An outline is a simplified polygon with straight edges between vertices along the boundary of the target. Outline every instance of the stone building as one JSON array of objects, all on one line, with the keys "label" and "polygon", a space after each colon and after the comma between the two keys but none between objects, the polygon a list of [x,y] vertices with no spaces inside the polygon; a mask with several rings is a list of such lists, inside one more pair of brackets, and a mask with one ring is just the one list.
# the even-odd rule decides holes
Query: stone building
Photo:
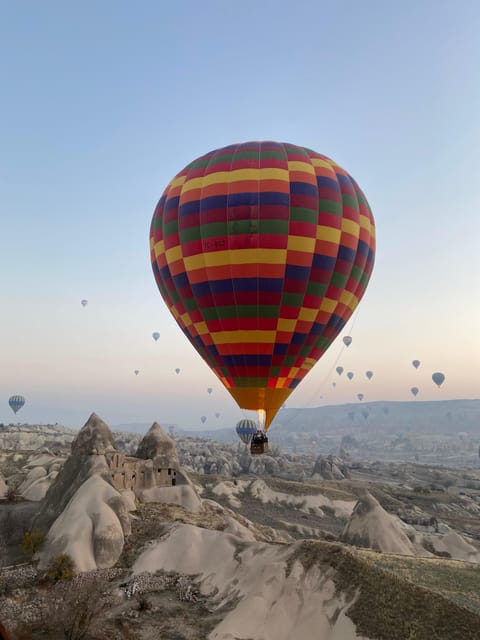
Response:
[{"label": "stone building", "polygon": [[177,479],[177,469],[167,462],[163,466],[155,463],[160,461],[148,459],[146,460],[131,456],[126,456],[118,452],[105,454],[106,459],[111,475],[112,484],[118,490],[126,489],[131,490],[143,489],[155,487],[162,487],[175,486]]}]

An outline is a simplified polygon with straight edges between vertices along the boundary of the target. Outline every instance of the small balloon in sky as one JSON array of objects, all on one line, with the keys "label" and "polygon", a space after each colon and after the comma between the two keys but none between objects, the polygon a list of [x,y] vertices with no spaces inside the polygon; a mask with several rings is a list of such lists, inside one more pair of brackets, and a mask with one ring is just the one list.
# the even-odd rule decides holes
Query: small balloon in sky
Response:
[{"label": "small balloon in sky", "polygon": [[346,373],[348,379],[351,380],[353,379],[354,375],[354,373],[350,371],[348,373],[347,371],[347,375]]},{"label": "small balloon in sky", "polygon": [[372,378],[374,374],[373,375],[373,371],[369,371],[371,370],[365,372],[367,373],[365,374],[368,379],[371,380],[371,378]]},{"label": "small balloon in sky", "polygon": [[139,370],[134,370],[134,374],[137,376],[139,374]]},{"label": "small balloon in sky", "polygon": [[432,379],[435,384],[439,387],[442,385],[445,379],[445,375],[443,373],[439,372],[434,372],[432,375]]},{"label": "small balloon in sky", "polygon": [[417,395],[419,391],[418,387],[412,387],[411,390],[412,395],[416,396]]},{"label": "small balloon in sky", "polygon": [[218,419],[219,418],[221,414],[217,412],[216,414],[215,412],[215,417]]},{"label": "small balloon in sky", "polygon": [[412,364],[415,369],[418,369],[420,365],[421,364],[419,360],[414,360],[413,359]]},{"label": "small balloon in sky", "polygon": [[158,332],[153,332],[152,335],[153,338],[156,342],[159,339],[160,335],[160,333]]},{"label": "small balloon in sky", "polygon": [[343,373],[344,369],[342,366],[338,366],[337,368],[336,366],[336,371],[339,376]]},{"label": "small balloon in sky", "polygon": [[336,388],[334,387],[336,387],[336,382],[332,382],[332,387]]},{"label": "small balloon in sky", "polygon": [[202,424],[204,424],[205,423],[207,418],[205,417],[207,416],[202,416],[201,419]]},{"label": "small balloon in sky", "polygon": [[358,393],[357,396],[358,400],[362,401],[364,397],[364,394],[362,393]]},{"label": "small balloon in sky", "polygon": [[362,417],[363,415],[364,419],[367,419],[369,415],[369,414],[368,410],[364,409],[363,411],[362,409]]},{"label": "small balloon in sky", "polygon": [[343,339],[344,344],[348,347],[352,342],[352,337],[350,336],[345,336]]},{"label": "small balloon in sky", "polygon": [[208,388],[207,390],[208,394],[211,394],[213,390],[212,388]]},{"label": "small balloon in sky", "polygon": [[8,403],[10,407],[15,414],[24,406],[25,402],[25,398],[21,395],[14,395],[9,398]]},{"label": "small balloon in sky", "polygon": [[81,300],[81,305],[84,307],[86,307],[88,303],[88,300],[84,299]]},{"label": "small balloon in sky", "polygon": [[175,371],[177,375],[180,373],[180,368],[176,368]]}]

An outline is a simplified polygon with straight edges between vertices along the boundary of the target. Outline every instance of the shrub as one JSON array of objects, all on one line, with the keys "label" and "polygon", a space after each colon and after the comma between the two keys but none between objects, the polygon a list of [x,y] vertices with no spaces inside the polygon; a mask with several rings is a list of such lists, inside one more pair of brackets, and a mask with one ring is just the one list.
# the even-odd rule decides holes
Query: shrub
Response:
[{"label": "shrub", "polygon": [[72,559],[66,554],[62,554],[51,561],[45,573],[45,577],[52,582],[56,582],[66,580],[71,580],[74,576],[74,564]]},{"label": "shrub", "polygon": [[40,549],[43,544],[45,540],[45,532],[40,529],[33,529],[30,531],[25,533],[22,539],[20,546],[21,551],[25,554],[31,557]]}]

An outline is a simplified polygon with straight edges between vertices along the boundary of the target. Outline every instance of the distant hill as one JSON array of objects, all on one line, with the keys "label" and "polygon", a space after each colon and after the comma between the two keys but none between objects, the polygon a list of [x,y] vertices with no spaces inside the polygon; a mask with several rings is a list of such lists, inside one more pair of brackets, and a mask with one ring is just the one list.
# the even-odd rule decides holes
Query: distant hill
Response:
[{"label": "distant hill", "polygon": [[[294,432],[313,432],[324,435],[337,431],[350,432],[377,429],[387,433],[406,432],[412,431],[423,434],[454,435],[464,432],[471,436],[480,436],[480,399],[425,401],[394,401],[362,402],[306,408],[287,408],[280,411],[271,426],[272,433],[285,431]],[[192,435],[211,438],[219,441],[228,442],[236,440],[233,424],[232,429],[183,431],[184,435]]]}]

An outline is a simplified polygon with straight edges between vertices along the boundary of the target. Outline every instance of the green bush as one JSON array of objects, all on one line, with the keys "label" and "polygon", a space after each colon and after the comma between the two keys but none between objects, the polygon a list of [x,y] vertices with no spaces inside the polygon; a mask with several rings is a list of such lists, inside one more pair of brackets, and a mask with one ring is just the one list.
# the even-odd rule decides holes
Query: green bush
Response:
[{"label": "green bush", "polygon": [[74,564],[71,558],[66,554],[62,554],[51,561],[45,573],[45,577],[50,581],[55,582],[66,580],[70,580],[75,576],[74,568]]}]

